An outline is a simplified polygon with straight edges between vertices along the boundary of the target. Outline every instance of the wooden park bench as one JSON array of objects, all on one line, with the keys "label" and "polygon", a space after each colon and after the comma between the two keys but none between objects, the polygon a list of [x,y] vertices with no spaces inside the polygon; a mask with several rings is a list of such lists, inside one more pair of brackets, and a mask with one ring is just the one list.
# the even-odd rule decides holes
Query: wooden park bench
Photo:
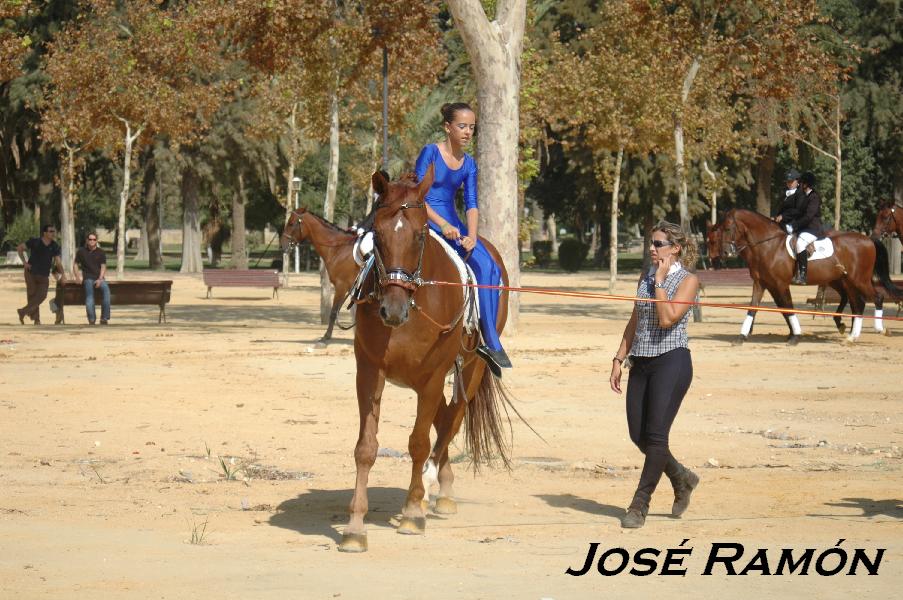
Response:
[{"label": "wooden park bench", "polygon": [[[158,323],[166,321],[165,306],[171,299],[172,280],[142,281],[108,281],[111,306],[128,305],[153,305],[159,307]],[[57,306],[56,317],[56,324],[64,323],[64,306],[69,305],[85,306],[85,293],[83,284],[70,280],[63,283],[57,282],[54,300]],[[98,288],[94,293],[96,306],[100,306],[102,302],[102,293]]]},{"label": "wooden park bench", "polygon": [[[806,303],[814,307],[815,310],[824,311],[827,304],[833,310],[840,301],[840,297],[837,291],[830,287],[826,286],[819,286],[815,297],[807,298]],[[876,291],[883,293],[885,298],[885,303],[896,303],[897,308],[896,316],[900,316],[901,310],[903,310],[903,298],[895,298],[884,289],[882,285],[875,283]],[[903,288],[903,280],[891,280],[897,288]],[[867,297],[866,302],[869,304],[873,303],[873,299]]]},{"label": "wooden park bench", "polygon": [[221,270],[203,270],[203,280],[208,289],[206,298],[210,298],[214,287],[258,287],[273,288],[273,298],[278,297],[278,288],[282,286],[278,270],[239,270],[223,269]]}]

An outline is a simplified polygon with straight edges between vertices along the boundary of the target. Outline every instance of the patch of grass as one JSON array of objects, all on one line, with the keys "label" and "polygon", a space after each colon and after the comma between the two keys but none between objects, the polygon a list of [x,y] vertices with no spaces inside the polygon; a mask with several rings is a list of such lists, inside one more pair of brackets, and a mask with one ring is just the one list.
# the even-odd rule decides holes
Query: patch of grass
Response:
[{"label": "patch of grass", "polygon": [[207,543],[207,534],[208,518],[202,523],[193,522],[192,525],[191,535],[189,541],[190,545],[203,545]]},{"label": "patch of grass", "polygon": [[241,463],[236,464],[235,458],[230,458],[228,462],[224,457],[219,457],[220,465],[224,476],[226,480],[232,481],[237,479],[236,475],[244,470],[244,465]]}]

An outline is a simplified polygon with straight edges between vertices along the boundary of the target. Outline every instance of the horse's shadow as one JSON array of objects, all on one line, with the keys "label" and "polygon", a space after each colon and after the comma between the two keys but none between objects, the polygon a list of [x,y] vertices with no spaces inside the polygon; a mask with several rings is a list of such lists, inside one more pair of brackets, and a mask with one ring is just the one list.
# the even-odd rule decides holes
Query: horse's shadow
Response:
[{"label": "horse's shadow", "polygon": [[808,516],[823,517],[856,517],[871,518],[880,516],[884,516],[896,519],[903,519],[903,500],[892,499],[878,500],[867,498],[843,498],[841,502],[828,502],[824,504],[827,506],[848,509],[857,509],[861,511],[862,515],[834,514],[811,514]]},{"label": "horse's shadow", "polygon": [[591,499],[578,497],[571,494],[539,494],[534,496],[544,501],[551,506],[557,508],[565,508],[585,512],[590,514],[604,516],[619,520],[627,513],[623,507],[603,504]]},{"label": "horse's shadow", "polygon": [[[743,346],[767,345],[772,346],[788,346],[787,341],[788,334],[761,333],[763,334],[751,334],[748,340],[744,341]],[[807,344],[842,344],[844,339],[837,333],[828,334],[816,333],[804,333],[800,339],[799,348]],[[739,339],[739,334],[705,333],[698,333],[699,329],[696,329],[692,337],[695,339],[721,342],[733,345]]]},{"label": "horse's shadow", "polygon": [[[353,495],[354,489],[329,490],[319,489],[311,489],[296,498],[284,501],[276,508],[277,512],[270,517],[269,524],[274,526],[296,531],[304,535],[328,537],[337,543],[341,541],[341,532],[333,526],[348,523],[348,506]],[[368,492],[369,508],[366,521],[368,526],[395,528],[390,520],[398,513],[406,498],[407,490],[394,487],[369,487]]]}]

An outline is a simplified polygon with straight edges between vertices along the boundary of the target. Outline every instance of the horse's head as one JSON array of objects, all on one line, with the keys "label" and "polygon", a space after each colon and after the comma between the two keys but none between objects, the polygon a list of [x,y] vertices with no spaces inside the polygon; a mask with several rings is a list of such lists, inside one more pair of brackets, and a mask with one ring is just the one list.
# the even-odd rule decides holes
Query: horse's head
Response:
[{"label": "horse's head", "polygon": [[723,252],[722,248],[723,240],[723,223],[720,222],[710,226],[706,234],[706,247],[708,255],[714,266],[716,261],[721,261]]},{"label": "horse's head", "polygon": [[720,248],[719,255],[729,258],[733,258],[737,256],[739,252],[737,245],[745,238],[745,227],[741,220],[738,220],[736,208],[726,213],[723,220],[717,226],[719,233]]},{"label": "horse's head", "polygon": [[878,212],[872,234],[873,238],[882,238],[889,235],[893,236],[898,233],[897,219],[903,220],[903,207],[887,202]]},{"label": "horse's head", "polygon": [[283,253],[287,253],[296,245],[302,242],[306,239],[307,233],[303,223],[303,215],[307,212],[306,208],[302,207],[291,212],[289,218],[284,227],[280,243]]},{"label": "horse's head", "polygon": [[374,250],[378,280],[380,304],[379,314],[385,325],[392,327],[403,325],[407,320],[414,293],[421,282],[422,261],[428,231],[426,206],[423,200],[435,177],[432,165],[418,185],[412,175],[392,183],[379,171],[372,175],[373,188],[379,197],[373,228],[375,241]]}]

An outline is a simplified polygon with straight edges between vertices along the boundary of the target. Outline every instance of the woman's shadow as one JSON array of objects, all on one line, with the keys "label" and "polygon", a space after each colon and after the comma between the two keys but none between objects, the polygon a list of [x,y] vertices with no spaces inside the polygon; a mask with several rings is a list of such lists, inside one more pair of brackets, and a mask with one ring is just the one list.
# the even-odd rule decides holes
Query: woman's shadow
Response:
[{"label": "woman's shadow", "polygon": [[[331,490],[311,489],[295,498],[282,502],[268,521],[270,525],[296,531],[302,534],[328,537],[337,543],[341,541],[341,533],[337,526],[346,524],[349,518],[348,507],[354,492],[354,489]],[[368,526],[395,528],[390,520],[398,513],[406,498],[407,490],[393,487],[369,487],[368,492],[369,509],[365,520]]]},{"label": "woman's shadow", "polygon": [[571,494],[541,494],[534,496],[541,499],[551,506],[558,508],[565,508],[584,512],[595,515],[610,517],[619,521],[627,513],[623,507],[604,504],[598,502],[594,500],[578,497]]}]

